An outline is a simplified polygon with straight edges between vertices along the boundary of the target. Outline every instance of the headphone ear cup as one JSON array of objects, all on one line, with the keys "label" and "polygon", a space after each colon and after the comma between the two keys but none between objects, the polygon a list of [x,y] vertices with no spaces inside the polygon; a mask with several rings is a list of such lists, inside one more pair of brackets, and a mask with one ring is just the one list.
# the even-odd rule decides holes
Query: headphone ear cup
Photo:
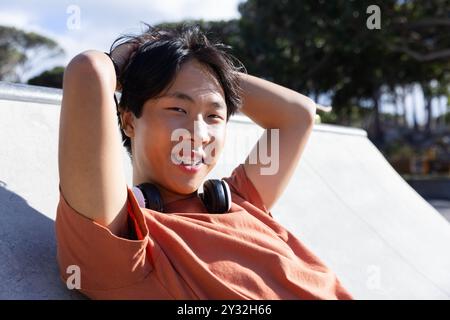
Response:
[{"label": "headphone ear cup", "polygon": [[226,210],[227,213],[231,208],[232,200],[231,196],[231,192],[229,186],[227,182],[223,180],[220,180],[220,181],[222,184],[223,188],[226,198],[225,204]]},{"label": "headphone ear cup", "polygon": [[133,186],[132,189],[133,193],[135,196],[139,205],[139,207],[144,208],[146,207],[146,201],[142,192],[141,189],[136,186]]},{"label": "headphone ear cup", "polygon": [[211,179],[206,181],[203,185],[203,193],[199,195],[203,203],[207,209],[209,213],[225,213],[229,211],[231,207],[231,194],[228,185],[225,181],[216,179]]},{"label": "headphone ear cup", "polygon": [[158,189],[154,184],[148,183],[143,183],[136,186],[142,193],[142,195],[144,199],[145,204],[145,208],[160,212],[163,212],[163,201],[160,193]]}]

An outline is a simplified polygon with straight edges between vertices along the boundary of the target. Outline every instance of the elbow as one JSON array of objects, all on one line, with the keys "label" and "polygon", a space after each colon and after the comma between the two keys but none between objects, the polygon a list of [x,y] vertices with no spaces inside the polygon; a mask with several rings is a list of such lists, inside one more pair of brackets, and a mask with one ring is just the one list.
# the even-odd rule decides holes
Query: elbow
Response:
[{"label": "elbow", "polygon": [[316,104],[312,99],[311,102],[308,108],[308,112],[310,119],[309,119],[313,125],[315,123],[316,115],[316,111],[317,109]]},{"label": "elbow", "polygon": [[74,57],[72,59],[69,63],[65,69],[65,74],[79,73],[83,73],[92,72],[94,69],[95,64],[95,60],[93,56],[90,51],[86,51],[81,53],[80,53]]},{"label": "elbow", "polygon": [[92,50],[87,50],[77,55],[70,61],[65,70],[65,74],[74,74],[77,76],[95,76],[99,79],[103,74],[107,74],[109,70],[106,65],[111,62],[109,62],[109,58],[103,53],[98,51]]},{"label": "elbow", "polygon": [[295,108],[297,116],[295,118],[299,121],[311,123],[311,125],[313,125],[315,121],[316,111],[316,103],[311,99],[305,96],[301,96],[299,100],[295,103]]},{"label": "elbow", "polygon": [[116,83],[115,74],[112,64],[109,59],[104,53],[92,50],[88,50],[77,55],[71,60],[65,69],[63,80],[63,90],[69,87],[92,87],[96,84],[106,84],[112,88],[115,88]]}]

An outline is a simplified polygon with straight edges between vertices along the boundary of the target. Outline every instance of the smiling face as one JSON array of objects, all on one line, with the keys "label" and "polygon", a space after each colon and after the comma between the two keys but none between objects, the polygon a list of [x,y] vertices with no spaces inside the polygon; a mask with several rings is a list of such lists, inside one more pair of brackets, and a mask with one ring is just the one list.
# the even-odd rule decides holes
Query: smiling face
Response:
[{"label": "smiling face", "polygon": [[[213,169],[222,151],[225,142],[227,110],[223,91],[218,81],[205,66],[193,59],[183,64],[171,86],[167,89],[156,99],[150,99],[144,104],[141,117],[137,118],[130,112],[124,112],[123,121],[126,135],[131,138],[133,158],[133,186],[145,182],[150,182],[157,185],[165,203],[189,197],[197,190],[207,174]],[[198,168],[194,168],[180,164],[180,160],[192,160],[197,161],[203,157],[204,162]]]}]

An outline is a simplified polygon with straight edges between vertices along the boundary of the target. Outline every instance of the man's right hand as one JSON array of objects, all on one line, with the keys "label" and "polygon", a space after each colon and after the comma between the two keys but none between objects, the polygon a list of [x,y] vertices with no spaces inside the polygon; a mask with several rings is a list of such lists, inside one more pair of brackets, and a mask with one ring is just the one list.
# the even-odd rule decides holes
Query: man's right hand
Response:
[{"label": "man's right hand", "polygon": [[[124,70],[125,66],[128,64],[129,60],[131,57],[135,52],[139,46],[139,43],[135,42],[127,42],[125,43],[120,45],[113,49],[113,50],[110,54],[111,57],[116,64],[118,69],[119,74],[116,75],[116,76],[118,80]],[[121,90],[121,85],[118,81],[116,90],[119,91]]]}]

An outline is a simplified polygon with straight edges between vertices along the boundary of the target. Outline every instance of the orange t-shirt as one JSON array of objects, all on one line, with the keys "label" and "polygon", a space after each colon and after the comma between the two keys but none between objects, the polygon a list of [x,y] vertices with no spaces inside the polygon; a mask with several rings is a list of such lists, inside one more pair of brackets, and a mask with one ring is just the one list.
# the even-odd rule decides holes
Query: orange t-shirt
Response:
[{"label": "orange t-shirt", "polygon": [[132,240],[115,236],[105,227],[82,215],[69,206],[61,192],[56,217],[57,254],[61,277],[65,282],[71,274],[66,272],[68,266],[76,265],[80,268],[81,292],[91,298],[102,299],[352,299],[351,295],[344,289],[334,273],[329,269],[291,233],[275,221],[263,203],[258,192],[246,174],[242,163],[235,168],[230,177],[223,178],[229,184],[233,202],[230,212],[223,214],[208,214],[198,197],[179,200],[165,204],[165,214],[140,207],[132,191],[128,185],[128,207],[135,223],[130,223],[130,234],[142,234],[142,240]]}]

